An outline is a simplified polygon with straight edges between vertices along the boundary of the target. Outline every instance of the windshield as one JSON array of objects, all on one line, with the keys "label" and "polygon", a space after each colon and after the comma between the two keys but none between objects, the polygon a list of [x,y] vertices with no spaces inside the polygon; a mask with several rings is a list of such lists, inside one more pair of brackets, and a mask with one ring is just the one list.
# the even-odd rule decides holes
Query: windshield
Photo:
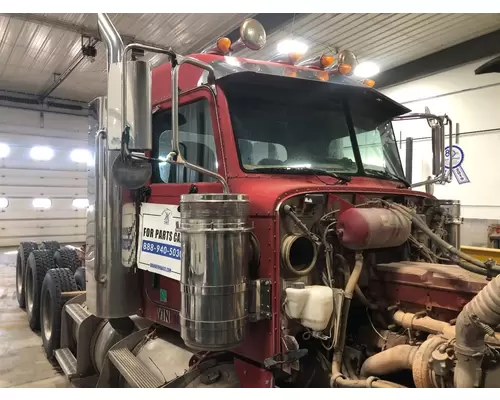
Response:
[{"label": "windshield", "polygon": [[384,177],[391,179],[404,178],[390,117],[370,102],[364,102],[348,98],[343,91],[325,90],[317,91],[310,87],[302,91],[292,86],[273,87],[253,85],[231,86],[225,88],[241,166],[246,172],[277,172],[281,169],[296,169],[299,174],[306,168],[350,175],[362,175]]}]

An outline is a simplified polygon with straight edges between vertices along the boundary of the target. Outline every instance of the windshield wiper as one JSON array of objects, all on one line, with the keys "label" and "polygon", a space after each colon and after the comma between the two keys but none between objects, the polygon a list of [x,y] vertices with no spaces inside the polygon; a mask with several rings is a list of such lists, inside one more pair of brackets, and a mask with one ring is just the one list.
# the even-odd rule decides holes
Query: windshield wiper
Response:
[{"label": "windshield wiper", "polygon": [[403,178],[395,174],[391,173],[388,171],[383,171],[375,169],[364,168],[364,171],[368,174],[376,175],[376,176],[388,178],[399,181],[400,182],[404,184],[406,188],[412,187],[411,186],[411,184]]},{"label": "windshield wiper", "polygon": [[332,177],[346,183],[352,181],[350,176],[341,175],[333,172],[329,172],[325,170],[312,168],[302,167],[288,167],[284,166],[282,167],[261,167],[252,169],[252,171],[268,173],[277,173],[302,174],[323,175]]}]

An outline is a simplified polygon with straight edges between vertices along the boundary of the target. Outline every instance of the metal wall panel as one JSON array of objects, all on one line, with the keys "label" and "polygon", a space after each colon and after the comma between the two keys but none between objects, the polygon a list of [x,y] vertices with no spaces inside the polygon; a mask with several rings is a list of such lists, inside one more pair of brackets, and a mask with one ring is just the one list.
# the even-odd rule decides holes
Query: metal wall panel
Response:
[{"label": "metal wall panel", "polygon": [[[0,197],[8,198],[9,206],[0,210],[0,247],[17,246],[21,240],[57,240],[63,243],[76,243],[85,241],[86,210],[73,207],[72,203],[75,198],[82,199],[87,198],[87,165],[83,163],[76,163],[70,159],[71,150],[86,148],[86,139],[88,127],[87,118],[83,117],[44,112],[42,117],[39,112],[0,107],[0,143],[6,143],[10,148],[10,153],[6,158],[0,159]],[[54,158],[48,161],[35,161],[30,156],[30,149],[34,146],[48,146],[54,150]],[[52,202],[50,209],[35,209],[32,204],[33,198],[49,198]]]}]

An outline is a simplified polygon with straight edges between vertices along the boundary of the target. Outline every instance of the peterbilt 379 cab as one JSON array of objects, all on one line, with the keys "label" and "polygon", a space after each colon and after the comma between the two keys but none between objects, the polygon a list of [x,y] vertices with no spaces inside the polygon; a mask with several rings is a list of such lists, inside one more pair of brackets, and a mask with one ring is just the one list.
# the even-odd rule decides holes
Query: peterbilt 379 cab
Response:
[{"label": "peterbilt 379 cab", "polygon": [[[440,200],[413,187],[449,181],[451,172],[444,163],[444,117],[414,113],[375,90],[372,81],[354,79],[352,72],[358,61],[350,51],[304,59],[295,53],[280,55],[268,62],[236,57],[241,48],[260,49],[265,43],[265,32],[257,21],[246,19],[241,28],[241,39],[234,43],[223,37],[203,53],[184,57],[171,50],[124,43],[106,14],[98,14],[98,24],[108,55],[108,91],[90,104],[89,146],[94,157],[89,168],[89,208],[85,251],[86,289],[75,287],[70,263],[51,262],[55,249],[36,250],[24,242],[18,269],[25,283],[32,271],[45,279],[31,282],[28,309],[33,329],[40,328],[48,358],[56,360],[73,383],[103,387],[459,387],[497,386],[499,303],[497,269],[459,251],[460,211],[457,201]],[[394,119],[427,118],[433,131],[433,177],[413,186],[404,175],[392,125]],[[146,50],[167,55],[169,61],[153,70],[140,56]]]}]

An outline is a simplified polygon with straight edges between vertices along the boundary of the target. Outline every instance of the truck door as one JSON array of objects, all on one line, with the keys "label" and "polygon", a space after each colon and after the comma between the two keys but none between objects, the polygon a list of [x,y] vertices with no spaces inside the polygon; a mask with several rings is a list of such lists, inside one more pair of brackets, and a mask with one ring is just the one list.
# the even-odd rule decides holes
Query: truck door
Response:
[{"label": "truck door", "polygon": [[[154,163],[151,184],[151,195],[147,203],[141,206],[141,222],[138,255],[138,268],[144,269],[144,316],[164,325],[179,329],[178,312],[181,306],[179,281],[180,277],[180,238],[175,228],[180,216],[178,207],[181,195],[192,192],[205,193],[223,193],[223,186],[213,178],[189,169],[182,165],[174,165],[166,163]],[[189,162],[226,177],[224,165],[218,120],[214,96],[210,90],[202,87],[180,96],[179,103],[179,134],[180,148],[183,158]],[[172,151],[171,106],[169,102],[160,105],[160,109],[153,114],[153,143],[152,158],[165,158]]]}]

